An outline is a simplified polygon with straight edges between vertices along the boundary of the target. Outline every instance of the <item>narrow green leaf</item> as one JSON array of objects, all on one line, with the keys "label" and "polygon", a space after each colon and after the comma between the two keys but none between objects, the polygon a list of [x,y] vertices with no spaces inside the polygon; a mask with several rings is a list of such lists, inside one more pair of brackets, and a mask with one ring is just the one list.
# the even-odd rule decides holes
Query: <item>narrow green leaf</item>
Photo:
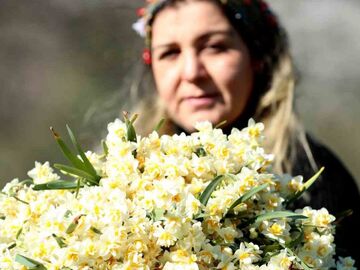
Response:
[{"label": "narrow green leaf", "polygon": [[74,218],[74,219],[68,227],[66,231],[67,234],[70,234],[75,231],[75,230],[78,225],[79,221],[82,216],[86,216],[83,214],[82,214],[78,216]]},{"label": "narrow green leaf", "polygon": [[318,172],[307,181],[306,182],[302,190],[296,193],[292,196],[286,200],[285,205],[289,205],[290,204],[302,196],[305,191],[309,189],[309,188],[318,178],[324,170],[324,167],[322,167]]},{"label": "narrow green leaf", "polygon": [[165,122],[165,119],[161,119],[154,129],[154,131],[159,132],[159,131]]},{"label": "narrow green leaf", "polygon": [[23,265],[32,270],[46,270],[45,266],[39,262],[24,256],[20,255],[21,254],[16,254],[15,259],[15,261]]},{"label": "narrow green leaf", "polygon": [[294,248],[299,245],[303,241],[304,237],[304,233],[303,230],[297,230],[291,234],[291,241],[288,243],[286,243],[286,247],[289,248]]},{"label": "narrow green leaf", "polygon": [[251,189],[244,194],[231,205],[228,211],[228,213],[232,211],[235,207],[249,199],[254,195],[264,189],[268,186],[268,184],[265,184],[258,186]]},{"label": "narrow green leaf", "polygon": [[2,216],[4,215],[0,216],[1,221],[2,220],[5,220],[6,218],[6,216]]},{"label": "narrow green leaf", "polygon": [[[304,270],[312,270],[314,269],[310,267],[299,257],[298,256],[298,255],[289,248],[286,248],[287,252],[291,257],[295,257],[296,260]],[[284,245],[283,247],[285,248]]]},{"label": "narrow green leaf", "polygon": [[75,193],[75,198],[78,198],[78,196],[81,186],[81,181],[79,178],[77,181],[77,185]]},{"label": "narrow green leaf", "polygon": [[105,157],[106,156],[108,155],[108,147],[105,140],[102,140],[101,143]]},{"label": "narrow green leaf", "polygon": [[[70,181],[57,180],[46,183],[36,185],[32,188],[35,190],[57,190],[72,189],[76,189],[78,185],[76,181]],[[82,185],[81,187],[83,187]]]},{"label": "narrow green leaf", "polygon": [[92,226],[91,227],[90,229],[92,229],[90,230],[97,234],[101,235],[102,233],[100,230]]},{"label": "narrow green leaf", "polygon": [[132,142],[136,142],[137,141],[136,134],[133,124],[128,120],[125,121],[125,122],[127,129],[127,140]]},{"label": "narrow green leaf", "polygon": [[56,234],[52,234],[52,235],[55,239],[60,248],[67,247],[67,244],[64,242],[65,238],[57,236]]},{"label": "narrow green leaf", "polygon": [[67,218],[73,213],[69,210],[67,210],[64,215],[65,218]]},{"label": "narrow green leaf", "polygon": [[202,147],[200,147],[195,150],[195,154],[199,157],[205,157],[207,155],[205,149]]},{"label": "narrow green leaf", "polygon": [[10,250],[16,247],[16,243],[13,243],[6,248],[9,250]]},{"label": "narrow green leaf", "polygon": [[287,211],[273,211],[275,212],[270,212],[259,215],[255,218],[254,222],[257,223],[267,220],[283,218],[300,219],[307,219],[308,217],[293,212]]},{"label": "narrow green leaf", "polygon": [[83,162],[74,154],[73,154],[69,148],[64,142],[59,135],[59,134],[56,133],[52,127],[49,129],[51,130],[56,141],[60,147],[62,151],[65,156],[73,165],[74,166],[79,169],[85,169],[85,166]]},{"label": "narrow green leaf", "polygon": [[205,189],[201,195],[199,199],[199,200],[205,207],[210,197],[212,193],[220,183],[224,177],[224,175],[218,175],[213,179]]},{"label": "narrow green leaf", "polygon": [[16,196],[10,196],[12,197],[18,201],[27,205],[29,205],[29,203],[21,199]]},{"label": "narrow green leaf", "polygon": [[58,169],[66,172],[86,179],[90,182],[96,185],[98,185],[98,181],[97,180],[94,176],[83,170],[78,169],[76,168],[61,164],[54,164],[54,167]]},{"label": "narrow green leaf", "polygon": [[216,129],[220,128],[226,124],[228,122],[225,120],[221,122],[216,125],[215,128]]},{"label": "narrow green leaf", "polygon": [[17,233],[16,235],[16,239],[18,239],[22,232],[23,228],[20,228]]},{"label": "narrow green leaf", "polygon": [[72,142],[74,146],[77,150],[83,161],[84,165],[86,168],[88,173],[92,175],[95,179],[98,178],[97,175],[96,171],[93,166],[88,159],[85,154],[77,140],[74,134],[68,125],[66,125],[68,133]]},{"label": "narrow green leaf", "polygon": [[33,184],[33,180],[31,179],[26,179],[22,181],[18,184],[25,185],[27,185],[28,186],[32,184]]}]

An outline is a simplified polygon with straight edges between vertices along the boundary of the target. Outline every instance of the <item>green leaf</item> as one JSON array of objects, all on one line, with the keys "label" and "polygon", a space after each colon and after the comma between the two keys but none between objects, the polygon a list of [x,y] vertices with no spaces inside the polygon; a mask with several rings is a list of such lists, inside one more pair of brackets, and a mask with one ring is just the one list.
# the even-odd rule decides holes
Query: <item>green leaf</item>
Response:
[{"label": "green leaf", "polygon": [[83,170],[78,169],[76,168],[61,164],[54,164],[54,167],[58,169],[66,172],[86,179],[90,182],[96,185],[98,185],[98,181],[94,176]]},{"label": "green leaf", "polygon": [[10,196],[12,197],[18,201],[27,205],[29,205],[29,203],[21,199],[16,196]]},{"label": "green leaf", "polygon": [[23,228],[20,228],[17,233],[16,235],[16,239],[18,239],[22,232]]},{"label": "green leaf", "polygon": [[301,197],[304,192],[309,189],[309,188],[318,178],[324,170],[324,167],[322,167],[318,172],[307,181],[306,182],[304,185],[303,189],[301,191],[297,192],[292,196],[286,200],[285,205],[289,205],[290,204],[296,200]]},{"label": "green leaf", "polygon": [[77,150],[83,161],[84,165],[85,166],[87,170],[85,170],[95,178],[95,179],[98,178],[96,171],[93,166],[90,162],[86,156],[86,155],[77,141],[77,140],[74,134],[68,125],[66,125],[68,133],[72,142],[74,146]]},{"label": "green leaf", "polygon": [[16,247],[16,243],[13,243],[6,248],[9,250],[10,250]]},{"label": "green leaf", "polygon": [[77,181],[77,185],[75,193],[75,198],[78,198],[79,193],[81,186],[81,179],[78,179]]},{"label": "green leaf", "polygon": [[68,218],[71,214],[72,216],[72,214],[71,210],[67,210],[64,215],[65,218]]},{"label": "green leaf", "polygon": [[289,211],[273,211],[275,212],[270,212],[259,215],[255,218],[254,223],[259,223],[266,220],[277,219],[282,218],[301,219],[307,219],[308,217]]},{"label": "green leaf", "polygon": [[102,233],[100,230],[92,226],[91,226],[90,230],[97,234],[101,235]]},{"label": "green leaf", "polygon": [[[301,258],[297,256],[298,255],[289,248],[286,248],[288,255],[289,253],[289,256],[295,257],[295,258],[300,265],[304,270],[312,270],[314,269],[310,267],[302,260],[301,259]],[[282,244],[283,248],[285,248],[284,246],[283,246]]]},{"label": "green leaf", "polygon": [[136,142],[137,141],[136,134],[133,124],[127,119],[126,118],[125,122],[127,129],[127,140],[132,142]]},{"label": "green leaf", "polygon": [[101,143],[105,157],[106,156],[108,155],[108,147],[105,140],[102,140]]},{"label": "green leaf", "polygon": [[251,189],[244,194],[231,205],[228,211],[228,213],[232,211],[235,207],[249,199],[254,195],[264,189],[268,186],[268,184],[265,184],[258,186]]},{"label": "green leaf", "polygon": [[161,119],[154,129],[154,131],[159,132],[159,131],[165,122],[165,119]]},{"label": "green leaf", "polygon": [[225,120],[217,124],[214,128],[216,129],[220,128],[226,124],[228,122]]},{"label": "green leaf", "polygon": [[15,259],[15,261],[25,266],[29,269],[34,270],[46,270],[46,267],[42,264],[41,263],[27,257],[23,256],[19,254],[16,254]]},{"label": "green leaf", "polygon": [[304,238],[304,234],[303,230],[297,230],[291,234],[291,241],[287,243],[286,242],[286,247],[289,248],[294,248],[298,246],[302,242]]},{"label": "green leaf", "polygon": [[52,235],[55,239],[60,248],[67,247],[67,244],[64,242],[65,238],[57,236],[56,234],[52,234]]},{"label": "green leaf", "polygon": [[26,186],[33,184],[33,179],[26,179],[20,182],[19,183],[19,184],[24,185],[28,185]]},{"label": "green leaf", "polygon": [[195,150],[195,154],[199,157],[205,157],[207,155],[205,149],[202,147],[200,147]]},{"label": "green leaf", "polygon": [[78,216],[74,218],[74,219],[68,227],[66,231],[67,234],[70,234],[75,231],[75,230],[78,225],[79,221],[82,216],[86,216],[83,214],[82,214]]},{"label": "green leaf", "polygon": [[59,134],[56,133],[52,127],[50,128],[56,141],[60,147],[62,151],[65,156],[73,165],[74,166],[79,169],[85,169],[85,166],[83,162],[74,154],[72,152],[69,148],[64,142],[59,135]]},{"label": "green leaf", "polygon": [[33,190],[57,190],[72,189],[76,189],[78,185],[76,181],[72,181],[54,180],[56,181],[52,181],[42,184],[35,185],[33,188]]},{"label": "green leaf", "polygon": [[218,175],[213,179],[205,189],[201,195],[199,199],[199,200],[205,207],[211,195],[216,188],[220,183],[224,177],[224,175]]}]

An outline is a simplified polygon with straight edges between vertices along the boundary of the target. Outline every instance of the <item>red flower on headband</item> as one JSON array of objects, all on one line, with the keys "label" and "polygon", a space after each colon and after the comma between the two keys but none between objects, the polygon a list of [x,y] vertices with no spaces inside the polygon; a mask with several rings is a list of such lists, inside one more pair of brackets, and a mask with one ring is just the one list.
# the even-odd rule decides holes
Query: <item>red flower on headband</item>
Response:
[{"label": "red flower on headband", "polygon": [[140,17],[144,16],[146,9],[144,8],[138,8],[136,11],[137,16]]},{"label": "red flower on headband", "polygon": [[149,49],[147,48],[146,47],[143,51],[142,56],[143,62],[147,65],[151,65],[152,60],[151,57],[151,53]]}]

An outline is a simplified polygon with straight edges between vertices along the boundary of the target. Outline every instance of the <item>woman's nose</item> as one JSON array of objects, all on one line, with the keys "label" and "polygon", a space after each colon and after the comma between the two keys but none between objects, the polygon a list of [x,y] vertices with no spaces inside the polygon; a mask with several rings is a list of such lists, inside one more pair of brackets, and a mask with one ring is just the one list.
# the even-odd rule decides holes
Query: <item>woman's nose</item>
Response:
[{"label": "woman's nose", "polygon": [[182,79],[188,81],[192,82],[202,78],[207,75],[206,74],[206,69],[200,57],[195,53],[189,53],[183,55],[182,68]]}]

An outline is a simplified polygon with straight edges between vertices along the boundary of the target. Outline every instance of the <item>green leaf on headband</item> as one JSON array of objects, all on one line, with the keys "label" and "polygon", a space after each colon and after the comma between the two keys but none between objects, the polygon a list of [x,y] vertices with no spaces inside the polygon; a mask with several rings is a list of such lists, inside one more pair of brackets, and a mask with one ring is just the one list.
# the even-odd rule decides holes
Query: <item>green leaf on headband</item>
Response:
[{"label": "green leaf on headband", "polygon": [[208,199],[209,201],[211,195],[216,188],[220,183],[224,177],[224,175],[218,175],[213,179],[205,189],[201,195],[199,199],[199,200],[205,207],[208,202]]},{"label": "green leaf on headband", "polygon": [[19,254],[16,254],[15,259],[15,261],[27,267],[28,269],[33,270],[46,270],[46,267],[42,264],[41,263],[34,260],[30,258],[23,256]]}]

